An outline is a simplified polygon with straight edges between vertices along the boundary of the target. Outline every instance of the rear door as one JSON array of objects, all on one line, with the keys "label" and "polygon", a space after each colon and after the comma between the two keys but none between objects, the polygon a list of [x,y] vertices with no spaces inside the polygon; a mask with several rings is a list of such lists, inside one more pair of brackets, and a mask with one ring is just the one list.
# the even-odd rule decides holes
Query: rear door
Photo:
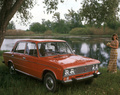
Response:
[{"label": "rear door", "polygon": [[15,67],[17,70],[21,70],[21,72],[24,68],[24,66],[22,66],[24,62],[24,57],[25,53],[24,55],[25,52],[26,42],[21,42],[17,43],[14,50],[13,51],[12,58],[13,64],[14,62]]}]

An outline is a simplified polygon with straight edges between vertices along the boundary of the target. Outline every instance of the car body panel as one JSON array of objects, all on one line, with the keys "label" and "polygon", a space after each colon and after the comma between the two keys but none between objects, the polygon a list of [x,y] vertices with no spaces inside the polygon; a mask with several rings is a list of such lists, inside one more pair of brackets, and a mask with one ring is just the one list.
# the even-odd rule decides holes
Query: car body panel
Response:
[{"label": "car body panel", "polygon": [[[3,55],[4,61],[7,66],[8,66],[9,62],[12,62],[14,64],[15,70],[16,70],[25,74],[36,77],[40,79],[43,79],[44,75],[45,72],[49,72],[48,71],[53,73],[57,80],[64,81],[66,82],[74,78],[77,79],[77,78],[82,79],[82,77],[86,78],[88,77],[92,77],[93,73],[98,72],[98,70],[94,71],[90,70],[92,71],[87,72],[86,70],[90,64],[90,66],[92,66],[101,62],[99,61],[91,58],[85,57],[78,55],[73,54],[75,53],[67,54],[60,54],[51,56],[47,56],[41,57],[39,52],[37,44],[39,43],[46,42],[65,42],[66,44],[66,41],[62,40],[44,39],[32,39],[28,40],[23,40],[17,41],[11,52],[5,52]],[[37,51],[37,56],[35,56],[27,55],[25,52],[27,51],[27,47],[25,47],[24,53],[23,53],[14,52],[19,42],[20,43],[22,42],[29,43],[27,42],[35,43]],[[82,73],[78,73],[77,75],[70,75],[69,77],[65,77],[63,73],[64,73],[66,69],[77,68],[82,68],[82,66],[85,70],[82,71]]]}]

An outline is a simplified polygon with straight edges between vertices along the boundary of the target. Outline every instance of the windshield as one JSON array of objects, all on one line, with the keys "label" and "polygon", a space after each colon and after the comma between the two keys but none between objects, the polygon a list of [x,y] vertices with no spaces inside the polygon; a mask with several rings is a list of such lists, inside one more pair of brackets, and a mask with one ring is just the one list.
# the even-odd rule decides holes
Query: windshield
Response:
[{"label": "windshield", "polygon": [[38,43],[38,47],[40,55],[41,56],[51,56],[65,54],[72,54],[72,52],[70,46],[65,42],[43,42],[45,43],[41,42],[43,43]]}]

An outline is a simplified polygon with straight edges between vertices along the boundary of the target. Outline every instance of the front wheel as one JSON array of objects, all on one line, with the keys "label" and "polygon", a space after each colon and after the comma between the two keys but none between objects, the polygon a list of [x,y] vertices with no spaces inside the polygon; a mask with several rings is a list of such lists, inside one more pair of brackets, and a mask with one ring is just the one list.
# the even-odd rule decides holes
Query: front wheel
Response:
[{"label": "front wheel", "polygon": [[58,89],[58,85],[57,81],[55,77],[52,73],[48,72],[50,73],[46,73],[44,77],[44,84],[46,88],[50,91],[54,92]]},{"label": "front wheel", "polygon": [[15,74],[16,72],[13,64],[11,62],[9,65],[9,70],[10,74]]}]

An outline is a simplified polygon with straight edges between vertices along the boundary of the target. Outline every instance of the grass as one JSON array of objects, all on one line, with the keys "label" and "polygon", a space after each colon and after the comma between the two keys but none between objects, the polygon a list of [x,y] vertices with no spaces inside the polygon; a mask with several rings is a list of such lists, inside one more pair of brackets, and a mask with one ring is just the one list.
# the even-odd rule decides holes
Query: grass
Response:
[{"label": "grass", "polygon": [[59,88],[58,92],[52,93],[53,92],[48,92],[43,84],[43,82],[34,78],[18,73],[14,75],[10,75],[9,72],[8,67],[7,67],[1,62],[3,59],[1,55],[0,58],[0,95],[120,95],[120,71],[116,74],[107,73],[106,70],[108,69],[104,68],[100,68],[100,72],[102,72],[102,76],[101,74],[98,78],[94,79],[93,83],[89,85],[87,85],[83,82],[72,83],[64,85],[65,84],[61,84]]}]

